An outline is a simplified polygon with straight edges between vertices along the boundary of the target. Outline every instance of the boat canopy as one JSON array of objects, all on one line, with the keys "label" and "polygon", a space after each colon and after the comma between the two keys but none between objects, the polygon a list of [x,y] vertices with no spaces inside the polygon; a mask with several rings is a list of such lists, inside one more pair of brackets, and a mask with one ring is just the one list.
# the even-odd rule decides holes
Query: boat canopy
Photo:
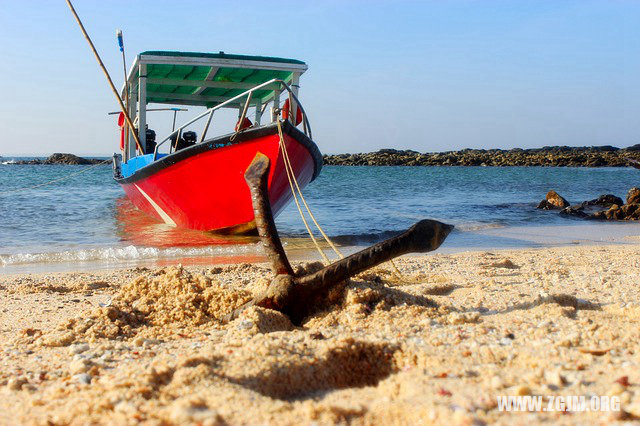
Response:
[{"label": "boat canopy", "polygon": [[[291,85],[297,85],[299,76],[307,69],[307,65],[299,60],[271,57],[228,54],[223,52],[215,53],[182,52],[174,51],[145,51],[138,55],[128,75],[129,96],[142,104],[155,103],[202,106],[210,108],[228,100],[251,88],[275,78],[280,79]],[[271,87],[266,87],[253,93],[253,98],[260,103],[265,103],[271,100],[280,88],[275,84]],[[123,98],[126,91],[123,87]],[[235,108],[239,105],[228,105]]]},{"label": "boat canopy", "polygon": [[[300,75],[306,71],[308,67],[304,62],[298,60],[272,57],[227,54],[223,52],[213,53],[180,52],[174,51],[144,51],[137,56],[127,76],[127,81],[122,90],[122,97],[127,100],[128,112],[136,127],[141,147],[147,152],[146,136],[147,130],[147,103],[157,103],[177,105],[201,106],[211,110],[201,137],[205,136],[214,110],[218,108],[238,108],[239,118],[244,118],[249,106],[256,109],[254,125],[260,125],[260,117],[269,101],[279,104],[280,94],[284,89],[289,90],[293,97],[297,96]],[[136,156],[136,143],[131,131],[125,138],[125,162]],[[296,114],[295,99],[292,98],[291,109],[294,120]],[[268,83],[275,79],[283,81],[286,87],[277,82]],[[158,146],[168,139],[171,135],[161,141]],[[248,92],[248,97],[239,96]],[[272,122],[277,118],[272,113]],[[185,125],[177,129],[180,133]],[[253,90],[257,86],[261,87]]]}]

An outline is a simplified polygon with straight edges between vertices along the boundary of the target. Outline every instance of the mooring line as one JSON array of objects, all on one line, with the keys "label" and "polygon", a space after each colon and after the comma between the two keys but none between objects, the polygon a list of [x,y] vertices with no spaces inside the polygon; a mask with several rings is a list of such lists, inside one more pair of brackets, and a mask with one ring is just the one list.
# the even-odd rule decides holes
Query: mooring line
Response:
[{"label": "mooring line", "polygon": [[[280,121],[278,118],[277,124],[281,148],[289,182],[299,213],[312,240],[325,261],[329,262],[329,260],[324,252],[319,246],[307,222],[296,196],[296,188],[304,205],[313,222],[322,235],[325,240],[339,257],[343,260],[344,256],[324,231],[316,219],[312,212],[303,195],[296,178],[290,160],[284,139],[281,127]],[[405,278],[393,260],[391,258],[390,263],[392,267],[392,272],[398,279],[403,280]]]},{"label": "mooring line", "polygon": [[39,184],[31,186],[5,191],[0,191],[0,195],[4,195],[6,194],[19,192],[23,191],[37,188],[68,179],[71,177],[84,173],[98,166],[103,165],[112,161],[113,160],[109,159],[85,168],[78,172],[72,173],[62,177]]},{"label": "mooring line", "polygon": [[[289,184],[297,207],[306,229],[316,248],[324,260],[328,264],[332,263],[326,255],[318,243],[310,228],[299,202],[293,182],[297,180],[293,171],[289,169],[287,161],[285,159],[284,164]],[[280,123],[279,116],[276,121],[277,123],[280,140],[280,147],[283,154],[283,160],[285,157],[286,149]],[[300,195],[302,197],[301,192]]]}]

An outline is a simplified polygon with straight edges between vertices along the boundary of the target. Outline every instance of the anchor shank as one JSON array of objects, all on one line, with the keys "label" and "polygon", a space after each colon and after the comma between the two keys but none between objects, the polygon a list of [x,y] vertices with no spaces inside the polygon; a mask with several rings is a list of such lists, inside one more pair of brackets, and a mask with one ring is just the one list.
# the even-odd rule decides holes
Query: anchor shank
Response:
[{"label": "anchor shank", "polygon": [[270,166],[270,161],[268,157],[262,153],[258,152],[245,172],[245,180],[250,190],[256,225],[262,244],[271,263],[273,272],[277,275],[284,274],[293,276],[294,272],[287,258],[279,237],[275,224],[268,195],[268,178]]}]

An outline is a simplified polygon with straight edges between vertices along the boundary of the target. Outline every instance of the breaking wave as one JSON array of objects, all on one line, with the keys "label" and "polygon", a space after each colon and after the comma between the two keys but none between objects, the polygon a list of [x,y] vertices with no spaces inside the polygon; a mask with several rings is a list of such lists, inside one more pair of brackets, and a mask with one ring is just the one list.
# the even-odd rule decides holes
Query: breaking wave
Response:
[{"label": "breaking wave", "polygon": [[51,263],[90,262],[122,262],[203,257],[218,257],[260,254],[260,246],[256,244],[244,244],[240,245],[213,246],[185,248],[181,247],[168,248],[140,247],[133,246],[97,248],[78,250],[69,250],[54,252],[8,254],[0,255],[0,263],[3,267],[17,265]]},{"label": "breaking wave", "polygon": [[507,224],[495,223],[468,222],[470,223],[457,224],[453,231],[470,232],[486,230],[491,229],[498,229],[507,227]]}]

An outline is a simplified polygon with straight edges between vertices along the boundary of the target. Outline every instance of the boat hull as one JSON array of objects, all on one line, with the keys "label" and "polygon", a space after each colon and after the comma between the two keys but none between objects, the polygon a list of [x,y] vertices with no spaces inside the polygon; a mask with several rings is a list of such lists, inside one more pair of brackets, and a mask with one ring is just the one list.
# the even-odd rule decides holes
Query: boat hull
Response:
[{"label": "boat hull", "polygon": [[[263,127],[249,130],[235,135],[208,141],[174,153],[136,171],[132,176],[125,178],[116,178],[135,206],[152,216],[170,225],[199,230],[233,233],[245,233],[255,228],[250,192],[244,179],[244,172],[259,151],[272,161],[268,181],[269,199],[275,216],[291,201],[292,196],[282,155],[279,146],[280,139],[275,124]],[[287,122],[283,124],[283,135],[290,161],[297,180],[301,188],[311,182],[318,174],[322,165],[322,158],[315,144],[306,136]],[[232,143],[228,146],[216,147],[228,143]]]}]

